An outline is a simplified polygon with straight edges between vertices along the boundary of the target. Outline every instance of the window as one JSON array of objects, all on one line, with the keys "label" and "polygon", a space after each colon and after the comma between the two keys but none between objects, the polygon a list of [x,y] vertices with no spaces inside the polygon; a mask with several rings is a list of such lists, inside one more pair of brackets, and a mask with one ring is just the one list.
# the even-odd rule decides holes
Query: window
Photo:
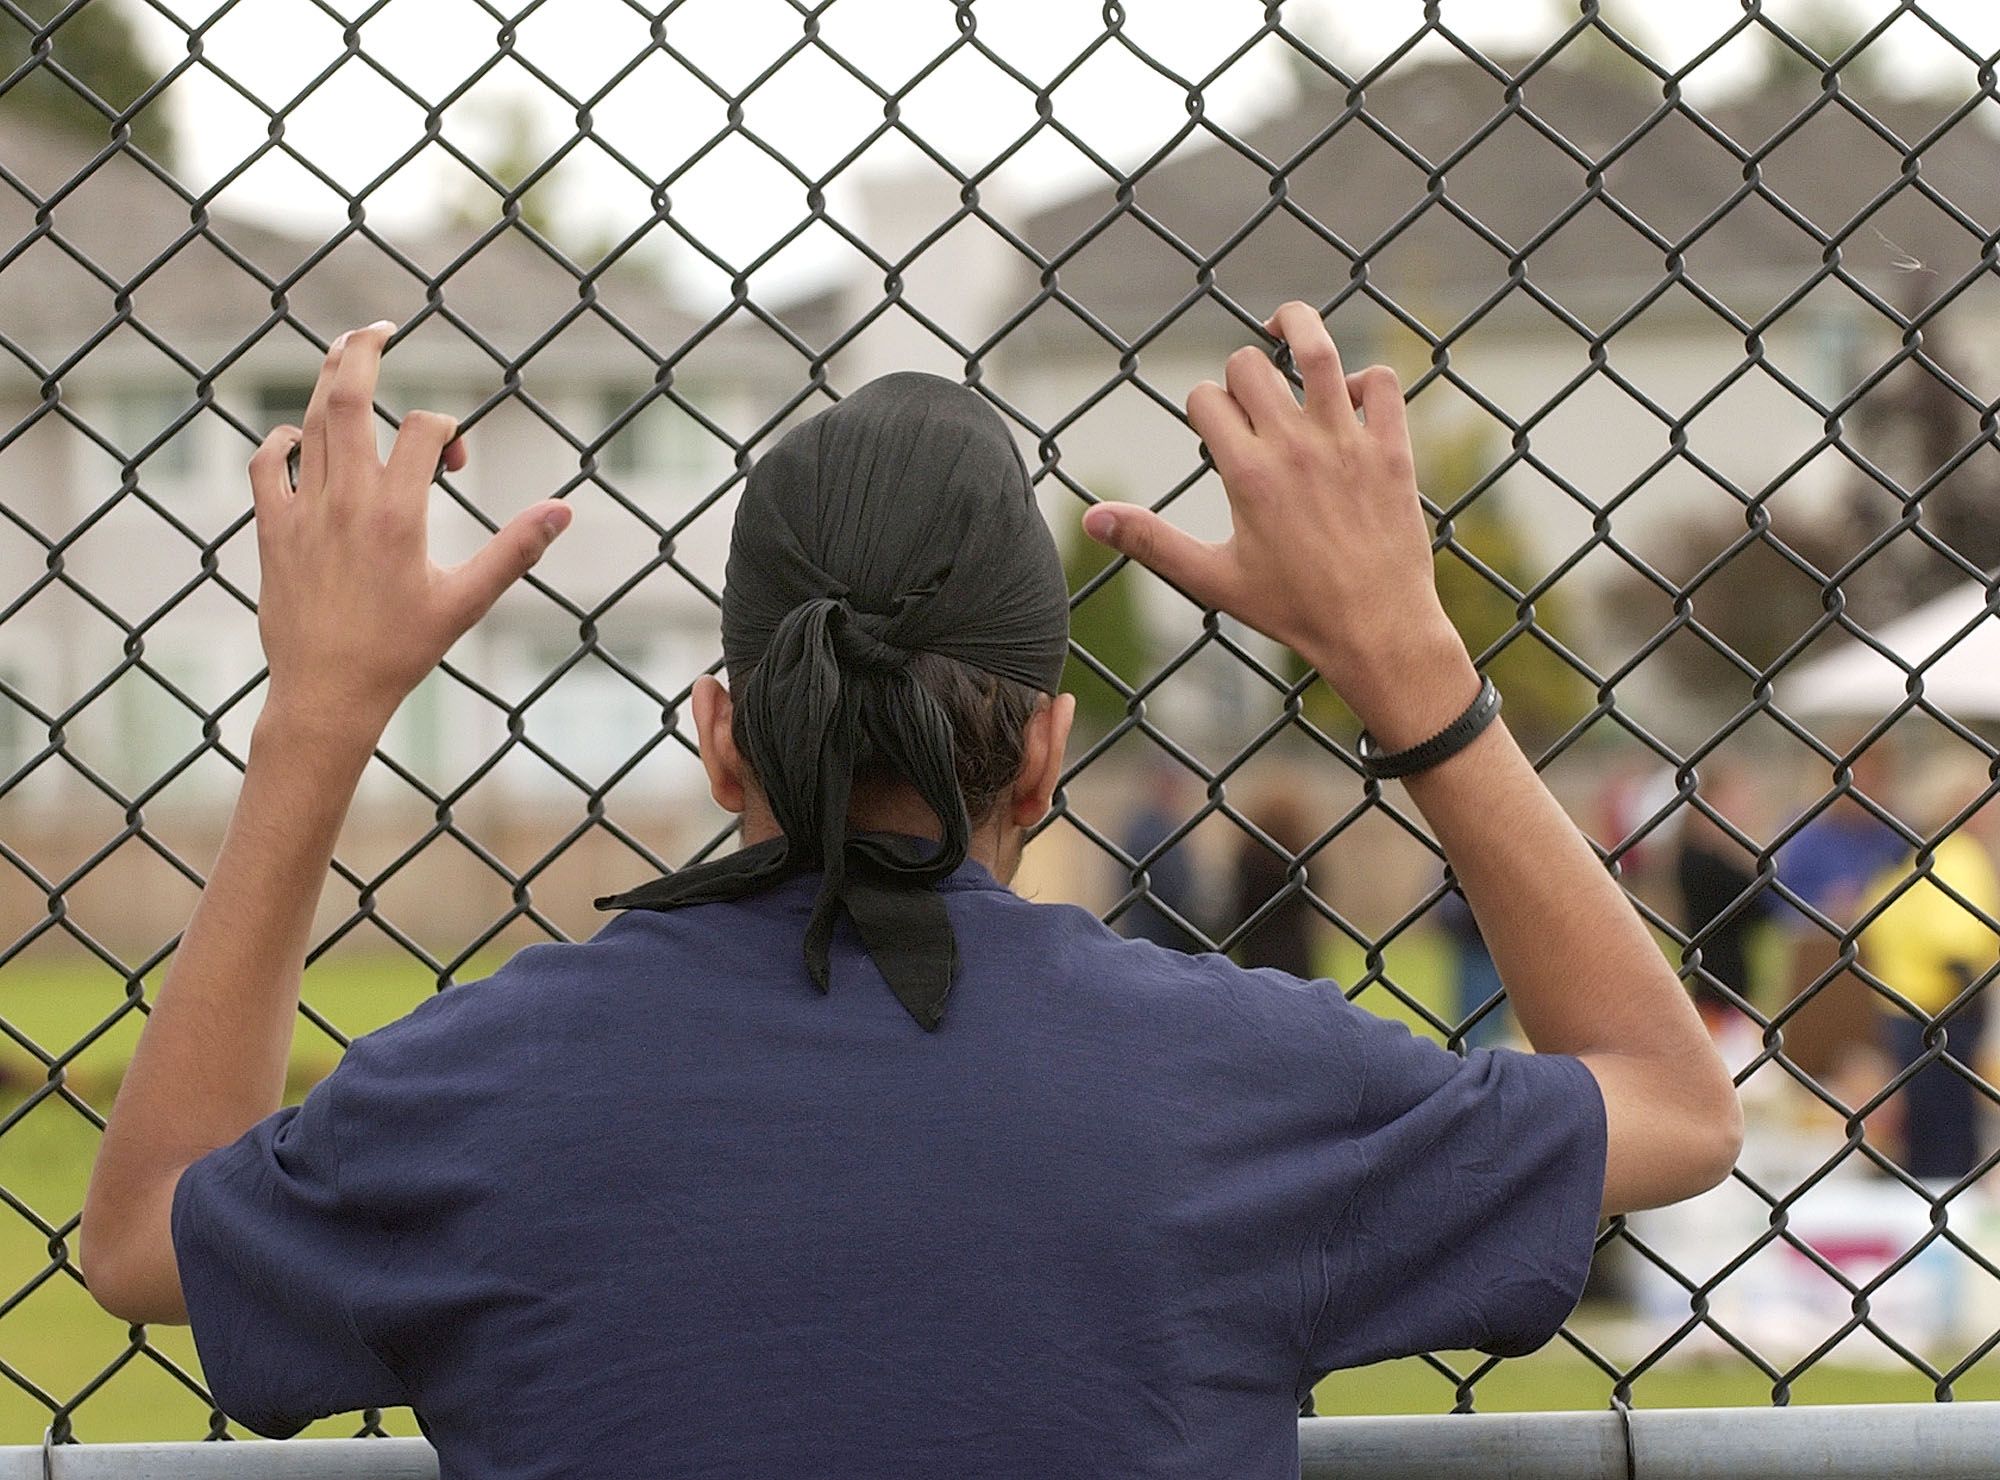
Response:
[{"label": "window", "polygon": [[1809,317],[1812,364],[1805,386],[1825,404],[1832,404],[1848,394],[1861,378],[1864,369],[1863,356],[1867,346],[1867,337],[1862,326],[1851,312],[1825,311]]},{"label": "window", "polygon": [[[592,655],[576,663],[527,709],[529,734],[573,771],[595,784],[622,767],[660,724],[660,705],[616,670]],[[537,644],[533,654],[537,668],[546,674],[568,655],[571,647]],[[543,771],[545,786],[566,785],[552,772]],[[644,672],[645,652],[627,656]]]},{"label": "window", "polygon": [[[182,762],[202,744],[202,721],[184,702],[141,668],[125,670],[110,689],[117,729],[113,764],[105,768],[111,780],[133,795]],[[203,656],[191,647],[162,652],[156,643],[147,645],[146,663],[183,694],[194,694],[206,676],[208,665]]]},{"label": "window", "polygon": [[[653,477],[679,480],[693,477],[716,465],[727,447],[678,404],[662,395],[653,395],[605,444],[599,454],[600,468],[612,478]],[[598,394],[598,422],[607,428],[620,421],[653,387],[637,383],[605,387]],[[677,383],[676,392],[695,406],[708,406],[715,398],[714,386],[685,380]]]},{"label": "window", "polygon": [[26,760],[30,718],[29,712],[13,701],[6,690],[19,691],[22,675],[18,670],[8,665],[0,666],[0,698],[0,778],[9,775]]},{"label": "window", "polygon": [[454,682],[435,668],[425,677],[396,710],[387,727],[381,748],[401,765],[432,786],[447,790],[455,779],[446,761],[463,762],[463,757],[447,757],[444,744],[446,689]]},{"label": "window", "polygon": [[205,421],[197,415],[155,448],[153,444],[192,406],[192,394],[169,388],[125,388],[114,393],[109,404],[108,425],[102,429],[125,460],[140,459],[140,478],[183,479],[192,477],[199,468],[199,440]]},{"label": "window", "polygon": [[[644,411],[619,428],[599,451],[599,466],[613,478],[629,477],[644,470],[645,462],[642,433],[645,416]],[[644,386],[609,386],[599,393],[599,420],[607,429],[618,421],[645,391]]]},{"label": "window", "polygon": [[256,394],[256,409],[253,426],[260,434],[282,424],[302,424],[315,382],[309,379],[268,382],[258,387]]}]

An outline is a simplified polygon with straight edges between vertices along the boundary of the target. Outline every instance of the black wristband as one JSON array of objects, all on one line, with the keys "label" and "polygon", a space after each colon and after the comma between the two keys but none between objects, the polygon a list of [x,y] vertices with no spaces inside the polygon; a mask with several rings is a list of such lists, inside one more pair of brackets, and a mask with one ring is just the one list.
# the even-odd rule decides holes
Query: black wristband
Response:
[{"label": "black wristband", "polygon": [[1400,751],[1385,754],[1377,750],[1371,737],[1364,730],[1356,743],[1365,776],[1376,781],[1401,778],[1432,768],[1464,749],[1488,727],[1501,708],[1501,695],[1489,678],[1482,678],[1481,688],[1467,709],[1448,726],[1424,741]]}]

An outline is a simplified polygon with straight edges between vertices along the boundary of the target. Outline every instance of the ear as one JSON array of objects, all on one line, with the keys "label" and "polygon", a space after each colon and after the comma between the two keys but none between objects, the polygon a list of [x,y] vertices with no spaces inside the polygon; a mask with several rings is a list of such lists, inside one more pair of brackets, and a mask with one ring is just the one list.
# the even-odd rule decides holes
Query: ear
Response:
[{"label": "ear", "polygon": [[1022,828],[1032,827],[1046,817],[1062,773],[1066,748],[1075,713],[1075,696],[1066,693],[1057,695],[1030,717],[1023,735],[1023,763],[1014,785],[1010,821]]},{"label": "ear", "polygon": [[712,675],[704,674],[696,680],[691,696],[696,726],[700,760],[708,777],[711,793],[716,803],[730,813],[741,814],[745,806],[745,768],[733,736],[733,703],[728,689]]}]

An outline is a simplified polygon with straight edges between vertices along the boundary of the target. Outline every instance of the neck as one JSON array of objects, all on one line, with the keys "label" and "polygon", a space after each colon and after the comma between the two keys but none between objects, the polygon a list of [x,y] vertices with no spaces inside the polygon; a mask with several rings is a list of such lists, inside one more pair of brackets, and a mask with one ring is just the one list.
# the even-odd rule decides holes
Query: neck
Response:
[{"label": "neck", "polygon": [[[882,832],[938,840],[943,830],[928,806],[910,788],[900,787],[858,796],[848,815],[850,832]],[[1005,827],[998,808],[992,817],[975,823],[968,841],[967,857],[984,866],[1000,883],[1010,883],[1019,866],[1023,846],[1022,829]],[[763,797],[752,791],[747,794],[742,815],[742,842],[747,847],[783,836]]]}]

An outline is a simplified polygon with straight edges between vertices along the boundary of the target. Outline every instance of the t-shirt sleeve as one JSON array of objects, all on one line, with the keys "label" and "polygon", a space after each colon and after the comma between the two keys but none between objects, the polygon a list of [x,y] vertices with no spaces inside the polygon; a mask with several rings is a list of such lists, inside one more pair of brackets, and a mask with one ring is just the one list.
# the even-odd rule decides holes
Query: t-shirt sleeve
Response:
[{"label": "t-shirt sleeve", "polygon": [[409,1402],[402,1384],[361,1333],[356,1311],[384,1299],[392,1235],[342,1180],[343,1099],[358,1074],[344,1063],[297,1106],[281,1110],[183,1171],[172,1202],[172,1234],[182,1288],[205,1378],[218,1407],[259,1434],[287,1438],[318,1416]]},{"label": "t-shirt sleeve", "polygon": [[1321,1373],[1425,1351],[1476,1348],[1497,1355],[1521,1355],[1549,1341],[1579,1301],[1591,1263],[1605,1177],[1606,1127],[1602,1096],[1594,1076],[1576,1057],[1479,1048],[1461,1056],[1342,1003],[1365,1020],[1351,1064],[1358,1075],[1341,1159],[1352,1171],[1322,1243],[1323,1304],[1311,1329],[1308,1364]]}]

